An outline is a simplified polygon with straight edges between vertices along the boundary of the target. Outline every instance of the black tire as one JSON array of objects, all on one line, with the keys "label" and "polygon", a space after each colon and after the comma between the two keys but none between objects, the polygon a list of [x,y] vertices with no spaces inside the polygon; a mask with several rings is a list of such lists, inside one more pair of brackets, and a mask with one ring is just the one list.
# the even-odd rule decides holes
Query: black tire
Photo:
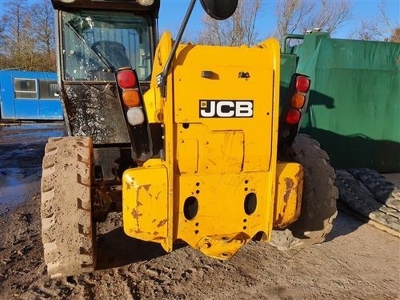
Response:
[{"label": "black tire", "polygon": [[329,163],[329,157],[325,151],[321,149],[319,143],[315,140],[306,135],[298,134],[292,146],[288,151],[284,160],[298,162],[303,166],[304,172],[304,179],[302,205],[299,219],[285,230],[273,230],[271,244],[281,250],[285,250],[300,246],[306,246],[323,242],[333,226],[333,221],[337,214],[337,208],[338,190],[334,184],[335,180],[335,174],[334,170]]},{"label": "black tire", "polygon": [[42,229],[42,240],[44,248],[44,258],[48,273],[52,278],[77,275],[81,273],[91,272],[95,270],[95,228],[92,218],[91,190],[92,178],[93,145],[91,138],[65,137],[63,138],[51,138],[46,145],[43,161],[43,171],[41,185],[41,207]]}]

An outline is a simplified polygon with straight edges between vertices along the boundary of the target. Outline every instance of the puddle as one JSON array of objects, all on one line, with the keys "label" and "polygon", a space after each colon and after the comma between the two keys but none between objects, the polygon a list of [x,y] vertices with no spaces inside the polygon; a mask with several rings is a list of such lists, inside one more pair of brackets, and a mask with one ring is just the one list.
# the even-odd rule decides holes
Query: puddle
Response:
[{"label": "puddle", "polygon": [[49,137],[58,137],[65,136],[65,126],[61,123],[48,123],[44,124],[34,124],[0,125],[0,214],[25,201],[29,200],[34,196],[40,194],[40,183],[42,168],[41,166],[44,153],[44,147]]},{"label": "puddle", "polygon": [[40,193],[40,181],[41,177],[37,175],[33,175],[25,178],[10,178],[10,180],[5,182],[10,184],[8,185],[4,185],[3,178],[0,178],[0,213],[28,200]]}]

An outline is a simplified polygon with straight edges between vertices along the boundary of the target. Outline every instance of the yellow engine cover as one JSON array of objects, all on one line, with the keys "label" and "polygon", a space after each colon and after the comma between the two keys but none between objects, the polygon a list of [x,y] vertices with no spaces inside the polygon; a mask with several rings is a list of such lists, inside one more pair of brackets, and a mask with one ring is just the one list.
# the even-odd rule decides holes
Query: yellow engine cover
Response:
[{"label": "yellow engine cover", "polygon": [[172,47],[170,34],[164,34],[156,50],[151,87],[144,97],[149,122],[164,124],[164,157],[150,159],[141,167],[125,171],[123,181],[123,208],[124,230],[130,236],[141,239],[160,243],[166,251],[172,251],[173,241],[183,240],[193,247],[212,257],[227,259],[231,257],[258,232],[263,232],[262,240],[269,241],[274,221],[277,157],[277,138],[279,107],[279,42],[272,38],[255,47],[224,47],[197,45],[179,45],[167,78],[166,97],[162,97],[157,86],[157,75],[161,73]]}]

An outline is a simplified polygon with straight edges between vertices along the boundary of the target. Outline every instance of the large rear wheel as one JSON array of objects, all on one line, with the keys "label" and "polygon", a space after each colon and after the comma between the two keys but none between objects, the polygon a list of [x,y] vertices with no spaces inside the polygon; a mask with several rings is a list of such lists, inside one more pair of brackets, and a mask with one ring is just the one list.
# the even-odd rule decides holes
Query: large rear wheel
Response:
[{"label": "large rear wheel", "polygon": [[285,160],[298,162],[303,166],[304,172],[303,196],[300,216],[298,220],[292,224],[285,230],[273,230],[271,244],[282,250],[286,250],[301,245],[305,246],[322,242],[326,239],[326,235],[331,231],[333,225],[333,221],[337,214],[336,202],[338,197],[338,190],[334,184],[335,180],[335,175],[334,170],[329,163],[329,157],[325,151],[321,149],[319,143],[306,135],[298,134],[291,148],[286,155]]},{"label": "large rear wheel", "polygon": [[43,171],[41,185],[41,202],[42,238],[44,249],[44,257],[48,273],[52,278],[76,275],[85,272],[92,272],[95,268],[95,227],[92,221],[91,187],[92,181],[92,160],[93,147],[91,139],[82,137],[66,137],[62,138],[51,138],[46,145],[43,163]]}]

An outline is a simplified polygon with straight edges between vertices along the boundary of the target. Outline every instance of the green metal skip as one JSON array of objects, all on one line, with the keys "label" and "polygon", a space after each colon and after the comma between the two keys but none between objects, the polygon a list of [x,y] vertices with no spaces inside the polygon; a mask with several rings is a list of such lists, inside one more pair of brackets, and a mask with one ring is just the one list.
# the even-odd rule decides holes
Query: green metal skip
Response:
[{"label": "green metal skip", "polygon": [[[332,165],[337,168],[361,167],[374,169],[380,172],[400,172],[400,44],[398,43],[335,39],[330,37],[328,33],[316,32],[302,36],[287,36],[285,41],[291,38],[303,40],[301,44],[293,47],[284,46],[282,57],[297,56],[297,72],[310,76],[312,82],[309,107],[303,121],[301,131],[310,135],[321,143],[321,147],[329,153]],[[285,66],[282,71],[283,76]]]}]

